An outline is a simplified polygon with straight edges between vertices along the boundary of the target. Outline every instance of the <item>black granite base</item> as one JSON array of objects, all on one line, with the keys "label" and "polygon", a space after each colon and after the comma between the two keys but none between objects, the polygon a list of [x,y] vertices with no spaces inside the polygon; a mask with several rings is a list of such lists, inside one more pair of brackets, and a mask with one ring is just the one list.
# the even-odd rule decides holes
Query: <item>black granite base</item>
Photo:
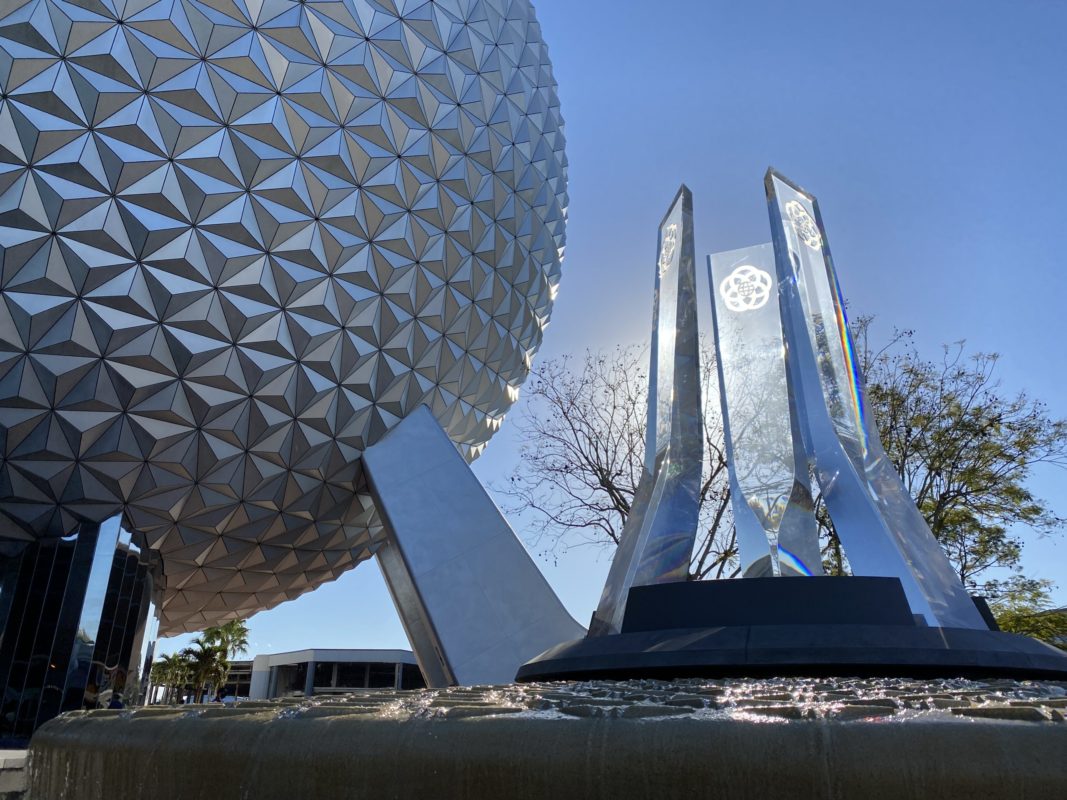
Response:
[{"label": "black granite base", "polygon": [[516,678],[520,682],[550,680],[770,676],[870,676],[1067,679],[1067,653],[1028,637],[991,630],[925,627],[912,619],[895,578],[823,578],[753,579],[640,587],[632,590],[621,634],[579,639],[557,645],[521,667]]},{"label": "black granite base", "polygon": [[668,629],[768,625],[834,625],[849,624],[914,626],[916,622],[899,579],[882,577],[819,576],[815,577],[776,577],[667,583],[631,588],[622,625],[622,633]]}]

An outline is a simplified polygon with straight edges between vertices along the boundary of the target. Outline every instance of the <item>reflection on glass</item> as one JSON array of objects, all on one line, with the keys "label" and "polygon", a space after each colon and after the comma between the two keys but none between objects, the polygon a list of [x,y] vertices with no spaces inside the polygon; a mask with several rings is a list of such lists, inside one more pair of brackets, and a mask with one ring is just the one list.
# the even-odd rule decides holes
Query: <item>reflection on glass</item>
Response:
[{"label": "reflection on glass", "polygon": [[686,580],[698,523],[703,444],[699,376],[699,350],[696,311],[695,272],[691,193],[682,186],[660,226],[656,260],[656,277],[646,437],[645,467],[589,633],[593,636],[619,632],[629,591],[632,586]]},{"label": "reflection on glass", "polygon": [[77,624],[77,631],[72,654],[64,683],[64,706],[96,708],[99,700],[103,679],[99,669],[94,669],[93,657],[100,634],[109,635],[110,631],[101,629],[102,618],[121,530],[120,517],[113,517],[100,525],[95,549],[92,553],[92,558],[85,589],[85,598]]},{"label": "reflection on glass", "polygon": [[284,697],[295,696],[303,696],[306,690],[308,667],[308,662],[300,662],[293,664],[273,667],[276,693],[272,696]]},{"label": "reflection on glass", "polygon": [[855,574],[900,578],[914,613],[923,614],[931,625],[982,629],[986,626],[884,452],[865,403],[858,363],[845,315],[841,293],[817,203],[813,197],[771,170],[767,173],[766,184],[783,310],[783,326],[790,349],[789,366],[808,449],[812,456],[825,503]]},{"label": "reflection on glass", "polygon": [[[145,631],[152,598],[153,585],[146,553],[134,542],[132,534],[120,526],[113,549],[103,602],[98,612],[99,632],[92,650],[92,658],[86,690],[86,706],[92,707],[94,692],[96,705],[106,705],[116,701],[125,706],[137,702],[141,694],[139,679],[142,666],[140,662],[140,643]],[[117,524],[116,518],[103,525]]]},{"label": "reflection on glass", "polygon": [[813,575],[822,573],[817,527],[815,523],[806,456],[797,429],[796,414],[791,403],[776,283],[773,246],[768,244],[708,256],[721,402],[731,491],[742,573],[746,578],[772,575]]},{"label": "reflection on glass", "polygon": [[[152,585],[150,567],[114,518],[99,525],[83,524],[70,536],[25,544],[21,552],[9,556],[3,565],[5,610],[0,648],[0,736],[26,738],[40,725],[64,711],[107,705],[113,697],[125,706],[141,699],[137,679],[149,610]],[[133,670],[134,680],[129,680],[127,670]]]}]

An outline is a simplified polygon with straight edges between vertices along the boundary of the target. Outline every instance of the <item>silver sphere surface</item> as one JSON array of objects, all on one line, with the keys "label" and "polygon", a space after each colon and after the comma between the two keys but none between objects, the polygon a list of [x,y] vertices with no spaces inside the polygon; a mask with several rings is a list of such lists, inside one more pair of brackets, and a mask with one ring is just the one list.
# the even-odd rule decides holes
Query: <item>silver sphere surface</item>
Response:
[{"label": "silver sphere surface", "polygon": [[257,612],[332,579],[374,553],[379,524],[363,480],[360,454],[420,404],[426,404],[469,459],[479,453],[514,401],[541,341],[559,280],[566,216],[566,161],[556,83],[529,0],[8,0],[0,13],[0,505],[4,537],[67,536],[80,521],[100,521],[119,512],[141,543],[161,553],[165,578],[161,633],[174,633]]}]

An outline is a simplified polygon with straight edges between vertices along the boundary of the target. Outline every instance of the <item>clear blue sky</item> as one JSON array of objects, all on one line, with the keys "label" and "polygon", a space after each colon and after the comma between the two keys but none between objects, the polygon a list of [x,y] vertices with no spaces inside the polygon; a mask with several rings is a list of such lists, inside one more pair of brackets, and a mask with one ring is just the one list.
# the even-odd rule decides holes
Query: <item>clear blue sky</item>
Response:
[{"label": "clear blue sky", "polygon": [[[682,180],[694,191],[698,255],[770,240],[761,182],[771,164],[818,195],[846,297],[853,313],[876,314],[883,334],[895,327],[915,329],[921,350],[934,357],[941,343],[964,339],[975,349],[999,352],[1004,383],[1046,401],[1054,415],[1067,418],[1067,314],[1063,236],[1067,221],[1067,67],[1064,62],[1067,3],[1057,0],[948,0],[886,3],[804,2],[541,0],[536,7],[555,67],[567,128],[571,206],[562,286],[540,358],[646,340],[649,332],[656,226]],[[252,653],[307,647],[407,647],[406,640],[374,562],[366,562],[334,583],[250,620]],[[573,550],[557,565],[540,562],[549,579],[578,621],[587,622],[609,565],[605,554]],[[1057,602],[1067,603],[1067,540],[1045,539],[1028,543],[1024,559],[1029,573],[1058,581]],[[500,479],[516,464],[517,445],[507,423],[474,468],[485,484]],[[1067,472],[1050,469],[1037,475],[1032,486],[1067,517]],[[710,324],[706,287],[702,287],[702,325]],[[164,652],[185,645],[186,636],[163,641]]]}]

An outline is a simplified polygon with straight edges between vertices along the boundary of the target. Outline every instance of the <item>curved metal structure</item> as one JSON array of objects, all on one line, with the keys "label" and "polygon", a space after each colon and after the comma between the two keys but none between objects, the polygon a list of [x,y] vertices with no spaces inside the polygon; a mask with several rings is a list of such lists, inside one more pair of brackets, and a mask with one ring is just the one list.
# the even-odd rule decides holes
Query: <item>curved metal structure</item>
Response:
[{"label": "curved metal structure", "polygon": [[0,15],[0,508],[7,517],[2,536],[32,540],[66,535],[82,521],[99,522],[118,512],[145,545],[162,554],[166,581],[160,632],[173,634],[265,609],[336,577],[373,553],[379,524],[362,475],[361,454],[410,412],[425,403],[469,461],[481,450],[518,394],[547,323],[560,274],[567,201],[563,125],[548,56],[529,0],[414,0],[398,3],[219,0],[10,0]]}]

